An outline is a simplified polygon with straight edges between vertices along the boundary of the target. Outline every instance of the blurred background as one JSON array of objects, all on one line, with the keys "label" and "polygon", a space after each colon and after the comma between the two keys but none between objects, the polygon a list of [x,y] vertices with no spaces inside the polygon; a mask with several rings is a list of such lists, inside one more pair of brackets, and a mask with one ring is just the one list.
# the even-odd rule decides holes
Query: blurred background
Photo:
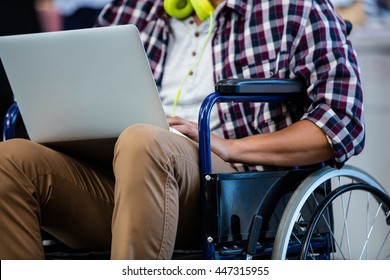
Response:
[{"label": "blurred background", "polygon": [[[371,174],[390,191],[390,148],[388,144],[390,140],[390,98],[386,95],[390,93],[390,0],[331,0],[339,13],[343,18],[352,22],[354,26],[350,36],[357,53],[361,68],[364,92],[365,112],[367,134],[365,151],[359,156],[353,158],[348,162],[365,170]],[[2,0],[0,4],[0,36],[4,35],[30,33],[92,27],[98,14],[102,8],[109,0]],[[12,93],[5,74],[0,62],[0,120],[4,118],[6,110],[12,102]],[[18,123],[18,134],[23,137],[23,123]],[[1,132],[3,125],[1,120],[0,126]]]},{"label": "blurred background", "polygon": [[390,192],[390,99],[388,95],[390,94],[390,0],[367,0],[363,1],[345,0],[332,0],[338,12],[343,18],[352,22],[354,27],[351,33],[350,38],[355,48],[358,55],[358,60],[361,68],[364,93],[364,102],[366,129],[366,145],[364,150],[361,155],[353,158],[347,163],[361,168],[372,175]]}]

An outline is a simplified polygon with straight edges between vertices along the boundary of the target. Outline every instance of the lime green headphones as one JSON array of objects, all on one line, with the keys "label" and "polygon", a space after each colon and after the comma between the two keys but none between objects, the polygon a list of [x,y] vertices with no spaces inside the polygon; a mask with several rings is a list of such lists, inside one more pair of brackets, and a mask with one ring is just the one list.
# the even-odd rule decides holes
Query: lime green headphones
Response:
[{"label": "lime green headphones", "polygon": [[164,8],[168,15],[175,17],[179,19],[183,19],[191,15],[194,10],[198,17],[203,21],[207,19],[214,10],[213,6],[209,0],[164,0]]}]

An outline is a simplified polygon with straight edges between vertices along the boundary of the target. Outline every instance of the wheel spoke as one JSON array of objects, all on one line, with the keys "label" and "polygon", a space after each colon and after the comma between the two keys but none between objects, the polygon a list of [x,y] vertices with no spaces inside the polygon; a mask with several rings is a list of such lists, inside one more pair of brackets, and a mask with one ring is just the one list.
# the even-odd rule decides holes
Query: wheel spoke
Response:
[{"label": "wheel spoke", "polygon": [[352,192],[350,192],[348,198],[348,200],[347,207],[345,207],[344,199],[344,195],[341,195],[341,202],[342,206],[343,218],[344,223],[343,224],[343,228],[341,238],[341,246],[342,246],[344,238],[344,236],[346,236],[349,259],[353,256],[352,255],[350,240],[348,224],[348,217],[349,213],[350,205],[351,200]]},{"label": "wheel spoke", "polygon": [[[324,214],[321,214],[322,217],[328,229],[334,243],[341,254],[344,260],[347,258],[344,256],[342,248],[337,239],[335,236],[335,234],[330,224],[329,225],[329,220],[326,219]],[[333,249],[332,247],[333,251],[335,251],[334,248]],[[333,243],[332,241],[332,245],[333,247]]]},{"label": "wheel spoke", "polygon": [[375,221],[376,221],[380,211],[381,211],[382,203],[381,203],[378,208],[376,212],[376,214],[373,220],[369,229],[368,235],[367,236],[363,247],[360,255],[359,260],[361,260],[363,255],[366,250],[367,245],[369,240],[371,236],[372,230],[373,230]]},{"label": "wheel spoke", "polygon": [[[380,254],[381,254],[383,249],[385,246],[386,242],[388,239],[390,235],[390,228],[382,244],[381,245],[380,249],[376,257],[377,261],[379,258]],[[384,258],[385,259],[390,259],[390,254]]]}]

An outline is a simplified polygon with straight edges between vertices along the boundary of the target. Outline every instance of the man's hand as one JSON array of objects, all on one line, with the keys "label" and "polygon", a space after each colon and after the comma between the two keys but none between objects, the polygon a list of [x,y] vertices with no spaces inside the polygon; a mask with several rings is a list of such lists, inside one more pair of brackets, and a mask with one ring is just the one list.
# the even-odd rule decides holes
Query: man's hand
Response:
[{"label": "man's hand", "polygon": [[[174,129],[175,129],[189,138],[199,143],[198,124],[194,122],[186,120],[177,116],[173,117],[168,116],[167,118],[169,126]],[[211,151],[213,152],[223,159],[223,160],[228,161],[228,147],[231,140],[227,140],[212,133],[210,135],[210,139]]]},{"label": "man's hand", "polygon": [[198,142],[198,127],[197,123],[190,121],[184,119],[176,116],[172,117],[168,116],[167,119],[168,123],[171,128],[175,129],[194,141]]}]

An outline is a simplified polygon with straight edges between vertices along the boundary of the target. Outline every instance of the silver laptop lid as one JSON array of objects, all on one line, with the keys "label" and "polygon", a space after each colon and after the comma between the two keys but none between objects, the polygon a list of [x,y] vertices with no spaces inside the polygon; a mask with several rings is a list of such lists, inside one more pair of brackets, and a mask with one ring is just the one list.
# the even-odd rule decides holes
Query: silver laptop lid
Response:
[{"label": "silver laptop lid", "polygon": [[25,124],[30,139],[42,143],[47,143],[80,140],[115,138],[127,127],[136,123],[147,123],[169,129],[147,58],[136,27],[132,25],[125,25],[67,31],[0,37],[0,55]]}]

